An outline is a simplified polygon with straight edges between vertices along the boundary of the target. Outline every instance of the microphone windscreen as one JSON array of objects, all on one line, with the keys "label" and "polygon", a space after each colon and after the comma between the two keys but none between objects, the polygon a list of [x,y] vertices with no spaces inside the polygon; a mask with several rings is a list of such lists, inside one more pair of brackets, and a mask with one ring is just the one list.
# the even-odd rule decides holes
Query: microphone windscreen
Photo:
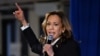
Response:
[{"label": "microphone windscreen", "polygon": [[51,43],[53,40],[53,35],[49,35],[47,38],[47,44],[51,44]]}]

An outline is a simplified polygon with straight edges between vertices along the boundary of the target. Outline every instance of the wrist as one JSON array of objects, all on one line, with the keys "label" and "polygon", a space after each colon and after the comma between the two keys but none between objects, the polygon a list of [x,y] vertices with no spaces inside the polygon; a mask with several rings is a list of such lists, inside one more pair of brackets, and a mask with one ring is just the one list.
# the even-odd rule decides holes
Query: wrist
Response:
[{"label": "wrist", "polygon": [[22,20],[21,22],[23,26],[27,26],[28,24],[26,20]]}]

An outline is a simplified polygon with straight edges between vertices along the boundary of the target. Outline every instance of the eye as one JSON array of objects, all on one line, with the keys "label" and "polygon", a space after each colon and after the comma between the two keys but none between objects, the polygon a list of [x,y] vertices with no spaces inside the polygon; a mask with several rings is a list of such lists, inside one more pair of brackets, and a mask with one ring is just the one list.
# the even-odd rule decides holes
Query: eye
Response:
[{"label": "eye", "polygon": [[47,25],[50,25],[50,23],[47,23]]},{"label": "eye", "polygon": [[56,23],[53,25],[58,26],[58,24]]}]

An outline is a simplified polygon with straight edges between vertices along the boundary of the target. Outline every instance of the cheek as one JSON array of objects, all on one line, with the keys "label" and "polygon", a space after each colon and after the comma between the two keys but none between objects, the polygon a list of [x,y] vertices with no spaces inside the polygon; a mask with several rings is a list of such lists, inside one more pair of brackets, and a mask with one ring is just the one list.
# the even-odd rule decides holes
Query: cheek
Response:
[{"label": "cheek", "polygon": [[60,28],[56,30],[56,35],[59,36],[61,35],[62,31],[62,29]]},{"label": "cheek", "polygon": [[58,31],[59,36],[60,34],[61,36],[62,31],[60,28]]},{"label": "cheek", "polygon": [[60,27],[56,27],[56,31],[59,32],[63,31],[62,30],[62,28]]},{"label": "cheek", "polygon": [[45,31],[48,31],[48,27],[44,28],[47,30]]}]

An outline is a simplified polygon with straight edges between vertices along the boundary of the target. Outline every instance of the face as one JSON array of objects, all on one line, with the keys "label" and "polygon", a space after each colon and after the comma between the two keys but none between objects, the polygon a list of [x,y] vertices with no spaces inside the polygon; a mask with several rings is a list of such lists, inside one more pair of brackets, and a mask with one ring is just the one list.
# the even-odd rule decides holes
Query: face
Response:
[{"label": "face", "polygon": [[53,35],[54,40],[55,39],[58,38],[61,34],[63,30],[61,20],[57,15],[52,15],[48,17],[46,28],[47,35]]}]

